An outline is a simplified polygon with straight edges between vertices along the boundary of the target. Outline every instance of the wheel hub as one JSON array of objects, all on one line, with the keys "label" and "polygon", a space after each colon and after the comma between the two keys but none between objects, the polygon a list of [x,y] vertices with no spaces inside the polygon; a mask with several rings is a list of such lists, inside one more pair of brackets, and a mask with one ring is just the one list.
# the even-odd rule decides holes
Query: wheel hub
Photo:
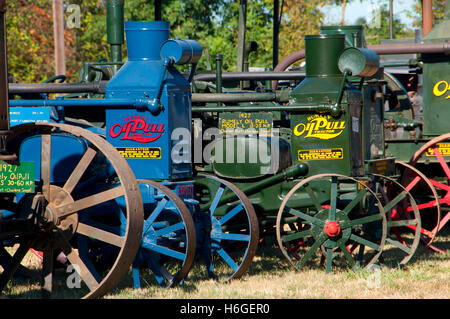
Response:
[{"label": "wheel hub", "polygon": [[339,223],[338,223],[334,221],[328,221],[324,227],[324,229],[325,233],[330,237],[335,237],[339,235],[341,230],[340,227]]},{"label": "wheel hub", "polygon": [[43,250],[53,245],[51,241],[58,238],[58,234],[63,234],[68,241],[75,234],[78,224],[78,214],[73,214],[62,217],[58,216],[58,206],[69,204],[74,202],[73,198],[64,189],[50,184],[50,197],[48,202],[41,193],[34,197],[32,207],[36,212],[39,222],[42,235],[42,240],[38,241],[33,248],[37,250]]}]

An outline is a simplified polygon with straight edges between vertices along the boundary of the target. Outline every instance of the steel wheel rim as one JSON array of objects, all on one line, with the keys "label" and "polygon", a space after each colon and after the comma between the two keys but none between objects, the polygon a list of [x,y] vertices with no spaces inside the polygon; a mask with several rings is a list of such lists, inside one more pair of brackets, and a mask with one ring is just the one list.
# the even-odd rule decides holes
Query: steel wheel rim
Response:
[{"label": "steel wheel rim", "polygon": [[[399,188],[401,192],[393,194],[378,187],[376,187],[376,192],[377,194],[380,188],[380,194],[382,198],[381,202],[385,205],[383,208],[387,217],[388,236],[386,238],[386,243],[391,244],[395,248],[406,254],[397,264],[403,265],[410,261],[416,251],[420,241],[421,220],[419,210],[416,202],[410,192],[398,182],[394,179],[383,175],[374,174],[375,177],[385,180]],[[412,243],[407,242],[401,234],[398,228],[412,226],[414,226],[414,237]],[[403,205],[407,204],[406,212]],[[412,211],[413,215],[412,217],[408,216],[411,212]],[[389,195],[396,196],[393,198],[389,197]],[[386,187],[392,187],[390,184]],[[383,257],[384,250],[382,254]]]}]

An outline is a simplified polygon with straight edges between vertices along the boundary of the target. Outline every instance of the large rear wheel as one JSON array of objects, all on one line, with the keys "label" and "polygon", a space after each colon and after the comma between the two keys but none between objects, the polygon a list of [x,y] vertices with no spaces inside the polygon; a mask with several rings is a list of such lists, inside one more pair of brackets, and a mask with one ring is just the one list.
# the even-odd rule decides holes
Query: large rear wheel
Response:
[{"label": "large rear wheel", "polygon": [[[36,147],[35,162],[35,188],[33,193],[26,194],[15,200],[19,206],[19,213],[3,220],[0,236],[2,245],[11,257],[7,263],[2,265],[3,271],[0,276],[0,290],[11,296],[21,296],[19,285],[41,287],[42,297],[71,298],[99,298],[114,288],[129,270],[140,245],[143,221],[143,210],[142,201],[137,182],[132,171],[123,157],[103,138],[87,130],[66,124],[46,123],[33,123],[14,127],[12,135],[9,139],[8,149],[19,154],[19,148],[25,142]],[[41,280],[29,279],[24,283],[12,278],[32,248],[43,252],[43,261],[34,266],[41,274]],[[120,232],[120,211],[115,203],[121,197],[125,205],[126,225],[124,231]],[[81,147],[79,153],[72,153],[60,148],[66,146],[65,141],[72,141]],[[62,251],[67,260],[65,271],[61,271],[55,262],[56,257]],[[60,159],[60,154],[70,154],[70,159]],[[106,254],[98,254],[98,249],[108,250]],[[39,297],[39,294],[28,293],[27,297]],[[19,162],[28,156],[20,153]],[[84,244],[79,245],[79,238],[85,238]],[[108,256],[108,260],[101,260],[100,256]],[[68,176],[61,183],[60,176]],[[56,157],[59,162],[54,164]]]}]

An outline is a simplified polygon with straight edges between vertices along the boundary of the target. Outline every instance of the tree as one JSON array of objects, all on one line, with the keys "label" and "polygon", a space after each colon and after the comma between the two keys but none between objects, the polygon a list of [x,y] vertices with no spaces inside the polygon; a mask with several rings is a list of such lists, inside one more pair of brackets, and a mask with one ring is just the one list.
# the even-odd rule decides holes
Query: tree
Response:
[{"label": "tree", "polygon": [[[435,25],[441,22],[444,16],[445,7],[446,3],[446,0],[433,0],[432,4],[433,16],[433,24]],[[422,28],[422,1],[418,0],[413,6],[411,11],[409,13],[408,11],[408,16],[413,18],[413,26],[417,28]]]},{"label": "tree", "polygon": [[[378,10],[374,13],[373,21],[367,22],[365,18],[358,18],[354,24],[360,24],[364,26],[364,31],[365,37],[367,44],[379,44],[381,40],[388,39],[390,38],[389,27],[389,7],[385,4],[380,6]],[[394,37],[399,38],[414,37],[414,30],[410,29],[406,25],[402,23],[400,19],[394,17],[393,25],[394,29],[393,31]]]},{"label": "tree", "polygon": [[[55,75],[54,69],[53,26],[52,7],[47,0],[37,0],[31,1],[19,0],[17,1],[7,1],[6,21],[8,42],[8,71],[14,75],[20,82],[39,82]],[[67,68],[67,76],[76,79],[76,75],[83,61],[97,59],[101,57],[106,51],[106,30],[104,14],[104,10],[101,6],[101,1],[94,1],[72,0],[71,3],[80,5],[82,19],[80,28],[71,29],[65,28],[65,40]]]},{"label": "tree", "polygon": [[280,33],[280,56],[286,56],[293,52],[304,48],[304,35],[317,34],[320,32],[320,26],[325,15],[320,9],[329,2],[322,0],[311,0],[307,1],[289,0],[285,0],[283,10],[284,14],[281,22]]}]

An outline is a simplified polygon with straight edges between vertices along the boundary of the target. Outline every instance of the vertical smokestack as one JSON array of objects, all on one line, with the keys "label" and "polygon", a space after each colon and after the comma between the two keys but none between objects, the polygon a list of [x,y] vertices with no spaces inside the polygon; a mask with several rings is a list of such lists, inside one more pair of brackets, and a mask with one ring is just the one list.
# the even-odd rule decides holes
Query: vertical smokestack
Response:
[{"label": "vertical smokestack", "polygon": [[106,11],[107,33],[107,41],[110,46],[110,60],[113,62],[122,62],[122,47],[124,43],[124,0],[107,0],[106,5]]},{"label": "vertical smokestack", "polygon": [[422,0],[422,17],[423,33],[422,31],[423,36],[425,36],[432,30],[433,24],[433,23],[432,0]]}]

